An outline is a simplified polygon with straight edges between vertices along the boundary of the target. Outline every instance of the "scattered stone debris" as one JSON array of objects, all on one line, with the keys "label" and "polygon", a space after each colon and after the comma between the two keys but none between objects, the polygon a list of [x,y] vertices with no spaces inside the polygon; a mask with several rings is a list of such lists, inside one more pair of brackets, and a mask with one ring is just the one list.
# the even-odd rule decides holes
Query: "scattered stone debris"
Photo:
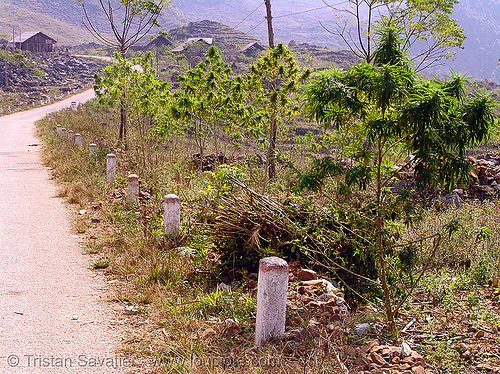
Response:
[{"label": "scattered stone debris", "polygon": [[[470,180],[469,185],[464,188],[457,188],[453,190],[452,194],[442,194],[437,196],[436,200],[446,206],[462,207],[465,199],[476,199],[483,200],[489,198],[500,197],[500,158],[498,154],[494,153],[488,153],[476,157],[468,156],[467,159],[471,163],[472,167],[469,173]],[[400,180],[392,186],[397,191],[405,189],[415,189],[416,185],[414,169],[414,157],[410,154],[402,165],[395,167],[396,177]]]}]

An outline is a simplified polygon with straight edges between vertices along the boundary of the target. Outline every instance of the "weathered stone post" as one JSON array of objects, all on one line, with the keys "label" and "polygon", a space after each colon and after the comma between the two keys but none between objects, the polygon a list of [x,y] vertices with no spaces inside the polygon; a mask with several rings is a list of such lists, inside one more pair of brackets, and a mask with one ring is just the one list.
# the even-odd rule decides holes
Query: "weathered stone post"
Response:
[{"label": "weathered stone post", "polygon": [[95,155],[97,152],[97,144],[93,143],[89,144],[89,154],[91,155]]},{"label": "weathered stone post", "polygon": [[116,174],[116,155],[114,154],[107,154],[106,164],[107,182],[111,182],[115,180]]},{"label": "weathered stone post", "polygon": [[132,174],[128,176],[127,195],[127,200],[129,204],[134,204],[138,202],[139,192],[139,178],[136,174]]},{"label": "weathered stone post", "polygon": [[67,138],[71,145],[74,141],[74,134],[73,130],[69,130],[67,133]]},{"label": "weathered stone post", "polygon": [[267,340],[273,337],[282,337],[285,331],[286,309],[289,274],[287,262],[280,258],[276,257],[268,257],[260,260],[259,266],[257,299],[257,314],[256,319],[255,342],[259,346],[264,344]]},{"label": "weathered stone post", "polygon": [[57,125],[56,130],[57,135],[61,135],[62,130],[62,126],[61,125]]},{"label": "weathered stone post", "polygon": [[66,132],[66,128],[62,127],[64,128],[61,128],[61,134],[63,138],[66,138],[67,136]]},{"label": "weathered stone post", "polygon": [[164,235],[170,235],[175,236],[179,234],[180,230],[180,201],[178,196],[174,194],[169,194],[164,197]]},{"label": "weathered stone post", "polygon": [[76,147],[80,149],[82,149],[82,139],[81,134],[77,133],[74,136],[74,142]]}]

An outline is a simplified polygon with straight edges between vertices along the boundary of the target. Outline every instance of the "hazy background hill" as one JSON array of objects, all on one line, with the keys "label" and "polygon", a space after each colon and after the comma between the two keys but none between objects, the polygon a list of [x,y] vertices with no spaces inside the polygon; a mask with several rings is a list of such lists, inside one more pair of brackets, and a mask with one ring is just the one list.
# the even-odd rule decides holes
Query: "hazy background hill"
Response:
[{"label": "hazy background hill", "polygon": [[[488,78],[500,82],[500,68],[497,64],[500,54],[500,0],[463,0],[456,7],[455,16],[466,32],[465,50],[458,51],[456,60],[447,64],[456,70],[466,72],[478,78]],[[0,36],[12,38],[12,27],[26,31],[40,30],[57,39],[61,45],[73,45],[94,40],[82,26],[82,14],[81,7],[77,0],[2,0],[0,4]],[[254,36],[264,41],[268,40],[265,19],[265,8],[260,0],[173,0],[172,5],[165,10],[161,18],[162,28],[168,30],[191,21],[208,20],[218,21]],[[337,48],[345,48],[342,42],[326,31],[320,24],[333,28],[337,19],[337,14],[325,6],[323,0],[272,0],[276,40],[287,43],[291,40],[301,43],[308,43]],[[95,4],[97,0],[86,0],[93,18],[104,31],[106,23]],[[435,70],[442,73],[449,69],[441,67]]]}]

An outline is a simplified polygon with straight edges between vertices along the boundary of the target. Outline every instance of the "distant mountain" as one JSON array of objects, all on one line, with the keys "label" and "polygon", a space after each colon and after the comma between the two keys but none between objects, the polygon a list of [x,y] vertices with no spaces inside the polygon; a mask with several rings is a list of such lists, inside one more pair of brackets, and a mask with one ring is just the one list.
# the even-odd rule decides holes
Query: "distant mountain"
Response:
[{"label": "distant mountain", "polygon": [[464,49],[457,51],[457,56],[456,60],[446,64],[461,72],[467,72],[472,76],[483,79],[488,78],[500,84],[500,66],[498,62],[500,58],[500,0],[461,0],[454,13],[460,24],[464,29],[464,32],[467,38],[464,42]]},{"label": "distant mountain", "polygon": [[[458,51],[456,60],[448,63],[446,68],[437,67],[435,72],[445,72],[451,67],[479,78],[488,78],[500,83],[500,68],[497,64],[500,54],[500,0],[462,0],[457,6],[454,15],[464,29],[467,38],[464,44],[465,49]],[[25,31],[39,30],[56,39],[60,45],[73,45],[94,40],[82,26],[82,9],[77,0],[0,0],[0,37],[12,38],[12,25]],[[262,0],[172,0],[172,4],[165,9],[160,20],[163,29],[167,30],[195,21],[210,20],[219,22],[249,34],[266,43],[267,31],[265,19],[265,7]],[[287,43],[292,40],[298,43],[307,43],[342,49],[347,48],[342,42],[323,27],[332,29],[338,21],[338,15],[321,0],[272,0],[273,20],[276,40]],[[97,0],[85,0],[92,18],[101,30],[107,30],[107,24],[97,5]]]}]

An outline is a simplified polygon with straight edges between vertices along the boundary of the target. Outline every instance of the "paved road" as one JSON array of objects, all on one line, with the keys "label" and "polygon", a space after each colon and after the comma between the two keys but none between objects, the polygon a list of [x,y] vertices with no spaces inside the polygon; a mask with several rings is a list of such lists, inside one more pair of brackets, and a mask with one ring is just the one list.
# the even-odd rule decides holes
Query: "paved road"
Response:
[{"label": "paved road", "polygon": [[[75,236],[71,234],[68,214],[60,199],[55,198],[55,185],[50,181],[48,171],[40,161],[40,147],[32,145],[39,142],[34,136],[34,122],[46,114],[69,106],[71,101],[83,102],[94,96],[91,90],[49,106],[7,116],[0,117],[0,373],[113,373],[121,371],[108,367],[128,365],[115,358],[115,347],[119,335],[110,326],[109,321],[113,316],[106,308],[104,301],[99,299],[105,296],[103,280],[90,270],[89,259],[84,256]],[[105,362],[96,359],[108,358]]]}]

